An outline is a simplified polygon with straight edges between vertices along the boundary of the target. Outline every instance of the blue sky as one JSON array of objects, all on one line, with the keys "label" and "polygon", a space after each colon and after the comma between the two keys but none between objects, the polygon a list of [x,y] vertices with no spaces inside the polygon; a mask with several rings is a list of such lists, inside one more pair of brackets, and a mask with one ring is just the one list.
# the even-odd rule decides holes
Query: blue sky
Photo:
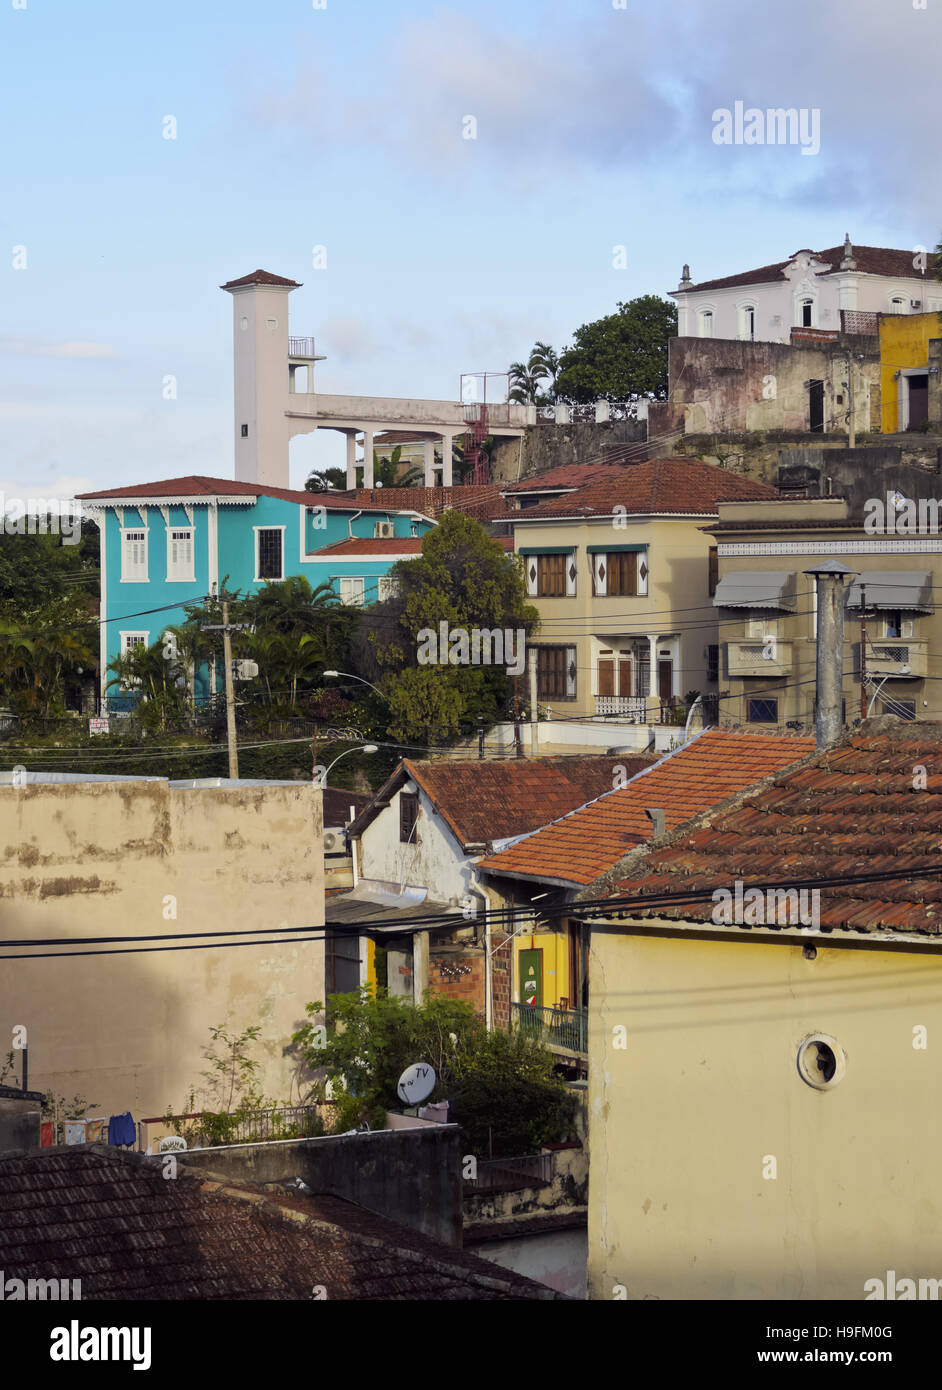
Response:
[{"label": "blue sky", "polygon": [[[461,371],[503,369],[540,338],[563,347],[576,328],[637,294],[674,289],[684,261],[701,280],[840,242],[913,247],[938,240],[938,67],[942,19],[940,0],[795,0],[785,9],[736,0],[684,0],[672,5],[613,0],[439,3],[434,0],[331,0],[320,10],[309,0],[163,0],[156,6],[122,1],[0,0],[0,109],[5,134],[0,176],[0,484],[6,495],[45,496],[195,472],[232,476],[231,301],[217,286],[259,266],[304,282],[292,298],[292,331],[317,337],[322,391],[456,398]],[[819,109],[822,151],[807,158],[796,148],[722,147],[712,143],[712,112],[736,102]],[[300,485],[310,464],[340,462],[343,441],[327,432],[292,444],[292,480]],[[312,247],[327,247],[327,269],[312,269]],[[177,377],[177,400],[162,399],[166,374]],[[462,120],[477,120],[477,139],[462,139]],[[612,268],[615,246],[626,247],[626,269]],[[162,138],[166,116],[176,119],[177,139]],[[14,247],[26,247],[26,268],[14,268]]]}]

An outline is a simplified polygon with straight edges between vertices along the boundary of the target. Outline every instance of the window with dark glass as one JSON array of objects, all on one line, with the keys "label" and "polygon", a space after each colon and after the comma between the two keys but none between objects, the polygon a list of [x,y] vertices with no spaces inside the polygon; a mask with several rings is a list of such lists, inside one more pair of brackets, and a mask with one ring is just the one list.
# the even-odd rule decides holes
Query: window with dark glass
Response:
[{"label": "window with dark glass", "polygon": [[280,528],[264,528],[257,531],[258,563],[257,578],[279,580],[283,578],[282,555],[282,539],[283,533]]},{"label": "window with dark glass", "polygon": [[749,723],[778,723],[778,699],[751,698],[747,702],[747,718]]},{"label": "window with dark glass", "polygon": [[537,649],[537,681],[538,699],[574,699],[576,694],[575,648],[566,646],[538,645]]},{"label": "window with dark glass", "polygon": [[415,794],[401,793],[399,798],[400,820],[400,842],[405,843],[418,843],[416,832],[416,828],[419,806],[419,797]]}]

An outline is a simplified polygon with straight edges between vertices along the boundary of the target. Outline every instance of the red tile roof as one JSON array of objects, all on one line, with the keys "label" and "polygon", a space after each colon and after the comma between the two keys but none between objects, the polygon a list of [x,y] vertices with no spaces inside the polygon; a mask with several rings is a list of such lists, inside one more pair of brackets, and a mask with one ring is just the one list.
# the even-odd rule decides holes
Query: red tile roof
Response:
[{"label": "red tile roof", "polygon": [[302,282],[297,282],[260,269],[250,273],[237,279],[231,280],[220,286],[221,289],[227,290],[239,287],[254,285],[278,286],[295,288],[300,287]]},{"label": "red tile roof", "polygon": [[353,825],[353,835],[359,835],[410,777],[420,786],[462,845],[482,845],[535,829],[554,816],[564,814],[612,787],[613,769],[619,763],[628,767],[630,776],[652,763],[648,754],[625,757],[603,756],[547,757],[532,759],[441,761],[403,761],[375,797],[372,805]]},{"label": "red tile roof", "polygon": [[674,514],[715,515],[718,501],[774,499],[779,495],[777,489],[697,460],[667,458],[648,461],[617,470],[617,477],[590,484],[566,495],[518,512],[505,513],[499,520],[524,523],[532,519],[561,517],[581,519],[585,515],[611,515],[616,504],[625,507],[628,514]]},{"label": "red tile roof", "polygon": [[[942,931],[942,876],[926,877],[925,870],[942,870],[942,724],[911,724],[885,716],[870,721],[841,744],[814,757],[803,767],[777,775],[770,787],[704,817],[695,828],[681,830],[669,846],[647,852],[614,890],[642,894],[734,887],[735,881],[785,886],[789,880],[855,875],[885,871],[894,875],[892,881],[821,888],[820,925],[825,930],[850,929],[867,932],[902,932],[938,936]],[[629,915],[699,921],[710,920],[714,905],[709,899],[705,903],[647,910],[632,905]],[[920,789],[919,768],[926,770],[926,789]]]},{"label": "red tile roof", "polygon": [[613,476],[615,470],[624,469],[621,465],[606,463],[588,463],[584,464],[567,464],[502,487],[503,496],[521,493],[537,493],[543,491],[561,489],[574,489],[595,481],[600,481]]},{"label": "red tile roof", "polygon": [[[814,738],[707,729],[685,745],[639,773],[626,785],[610,791],[508,848],[479,861],[479,867],[494,874],[586,886],[610,870],[634,847],[650,839],[653,826],[644,808],[663,808],[668,832],[728,796],[807,756],[815,747]],[[611,755],[607,760],[610,771],[621,759]]]},{"label": "red tile roof", "polygon": [[357,509],[386,511],[403,509],[399,499],[386,498],[383,506],[372,506],[367,502],[354,500],[354,493],[330,492],[316,493],[199,475],[188,475],[183,477],[86,493],[77,495],[78,500],[134,499],[161,498],[172,496],[190,497],[239,496],[273,497],[305,505],[348,510]]},{"label": "red tile roof", "polygon": [[384,502],[398,509],[411,509],[437,520],[446,509],[454,509],[483,523],[491,519],[506,508],[500,493],[500,483],[468,486],[358,489],[345,495],[355,499],[357,506],[374,506]]},{"label": "red tile roof", "polygon": [[88,1300],[311,1300],[313,1286],[322,1285],[329,1300],[484,1300],[562,1298],[551,1289],[463,1250],[454,1249],[336,1196],[289,1194],[215,1176],[180,1156],[174,1181],[167,1182],[159,1160],[96,1144],[0,1156],[0,1268],[7,1280],[54,1277],[81,1281],[81,1298]]},{"label": "red tile roof", "polygon": [[420,554],[422,547],[422,537],[404,537],[388,539],[359,538],[356,537],[335,542],[315,552],[319,555],[373,555],[380,556],[394,554]]},{"label": "red tile roof", "polygon": [[[858,272],[897,278],[926,279],[926,271],[914,268],[914,251],[853,245],[853,254]],[[673,293],[685,293],[785,280],[784,269],[794,261],[794,256],[786,260],[741,273],[698,283]],[[818,273],[821,277],[837,272],[845,253],[844,245],[812,253],[818,260],[826,262],[830,269]]]}]

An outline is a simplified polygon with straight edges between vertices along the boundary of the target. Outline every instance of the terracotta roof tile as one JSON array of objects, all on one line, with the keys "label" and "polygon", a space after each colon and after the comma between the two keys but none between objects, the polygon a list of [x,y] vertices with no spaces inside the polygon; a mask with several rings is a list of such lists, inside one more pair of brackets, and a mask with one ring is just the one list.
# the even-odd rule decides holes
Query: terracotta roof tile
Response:
[{"label": "terracotta roof tile", "polygon": [[300,287],[301,282],[297,282],[261,269],[258,269],[244,276],[227,282],[219,287],[225,290],[246,286],[255,285],[275,286],[295,288]]},{"label": "terracotta roof tile", "polygon": [[[629,783],[598,798],[504,850],[479,861],[479,867],[496,874],[586,886],[613,868],[630,849],[649,840],[653,828],[644,808],[663,808],[668,832],[732,794],[807,756],[814,748],[814,738],[708,729],[673,753],[635,775]],[[608,757],[609,769],[623,759]]]},{"label": "terracotta roof tile", "polygon": [[737,475],[717,466],[690,459],[667,458],[651,460],[619,469],[613,478],[592,483],[567,494],[522,511],[507,513],[496,519],[521,523],[533,519],[611,515],[615,505],[626,507],[628,514],[689,514],[709,516],[716,514],[718,501],[776,499],[779,494],[775,488]]},{"label": "terracotta roof tile", "polygon": [[[942,724],[910,724],[885,717],[869,721],[839,746],[821,753],[807,766],[778,776],[773,786],[709,817],[706,824],[647,854],[642,865],[618,886],[618,891],[632,894],[734,886],[734,882],[783,884],[790,879],[817,879],[882,872],[897,876],[888,881],[821,888],[820,919],[822,928],[913,932],[934,936],[942,934],[942,879],[925,871],[942,869]],[[632,904],[630,915],[697,921],[710,920],[712,902],[646,910]],[[918,769],[925,768],[927,786],[922,790]]]},{"label": "terracotta roof tile", "polygon": [[396,554],[421,554],[423,537],[403,537],[387,539],[363,538],[354,537],[335,542],[318,550],[317,555],[358,555],[379,557]]},{"label": "terracotta roof tile", "polygon": [[622,466],[608,463],[567,464],[504,486],[502,490],[504,495],[560,489],[573,489],[595,481],[602,481],[612,476],[615,469],[623,470]]},{"label": "terracotta roof tile", "polygon": [[78,494],[78,500],[141,499],[175,496],[188,497],[238,496],[273,497],[305,505],[347,510],[356,509],[383,511],[408,509],[407,504],[386,498],[381,506],[373,506],[356,498],[353,493],[329,492],[317,493],[200,475],[187,476]]},{"label": "terracotta roof tile", "polygon": [[190,1300],[310,1300],[313,1285],[323,1285],[330,1300],[485,1300],[562,1298],[550,1289],[463,1250],[456,1250],[335,1196],[284,1195],[241,1182],[220,1180],[181,1159],[174,1182],[166,1182],[160,1162],[98,1144],[0,1156],[0,1268],[7,1280],[37,1278],[80,1279],[82,1299]]}]

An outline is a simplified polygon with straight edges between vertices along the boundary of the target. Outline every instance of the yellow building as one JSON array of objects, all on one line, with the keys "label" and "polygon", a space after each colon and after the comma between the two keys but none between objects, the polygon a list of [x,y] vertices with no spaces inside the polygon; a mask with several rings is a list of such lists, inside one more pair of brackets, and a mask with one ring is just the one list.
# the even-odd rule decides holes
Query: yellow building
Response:
[{"label": "yellow building", "polygon": [[540,613],[541,627],[537,639],[537,698],[559,720],[615,715],[632,722],[667,722],[665,712],[692,690],[707,694],[715,691],[716,645],[711,541],[701,528],[715,517],[720,499],[763,499],[777,496],[776,490],[699,461],[666,458],[630,466],[566,495],[502,518],[513,525],[515,552],[524,558],[529,596]]},{"label": "yellow building", "polygon": [[879,324],[881,372],[882,432],[892,433],[918,429],[929,419],[939,423],[940,415],[935,398],[939,389],[938,354],[931,351],[929,343],[942,337],[942,315],[938,311],[925,313],[880,315]]},{"label": "yellow building", "polygon": [[[634,854],[617,889],[637,895],[703,889],[703,903],[631,909],[622,921],[594,913],[590,958],[589,1069],[589,1289],[594,1299],[875,1299],[898,1296],[902,1280],[913,1280],[911,1297],[938,1297],[942,1203],[937,1174],[942,1116],[930,1099],[942,1084],[942,1054],[931,1041],[942,1032],[942,902],[935,874],[942,864],[942,725],[907,725],[886,717],[870,721],[844,744],[812,756],[762,790],[678,831],[668,846]],[[790,881],[828,879],[830,887],[787,890]],[[883,883],[852,882],[865,871],[886,872]]]}]

